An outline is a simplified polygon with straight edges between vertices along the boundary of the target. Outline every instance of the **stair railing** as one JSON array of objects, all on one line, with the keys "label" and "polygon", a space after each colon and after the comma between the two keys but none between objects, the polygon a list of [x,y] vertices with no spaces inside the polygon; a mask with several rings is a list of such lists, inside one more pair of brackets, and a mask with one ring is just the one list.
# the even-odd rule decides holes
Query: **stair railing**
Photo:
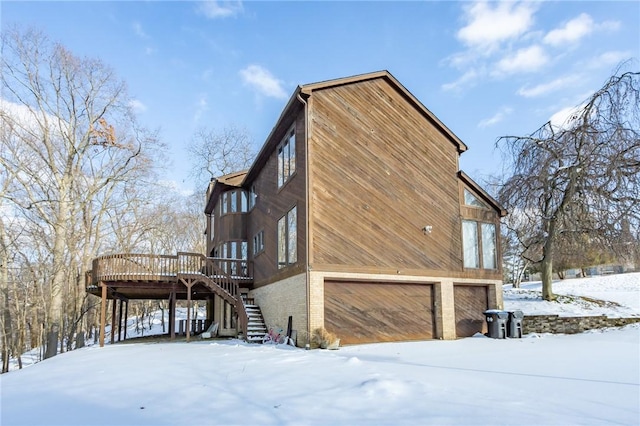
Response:
[{"label": "stair railing", "polygon": [[248,326],[248,314],[241,296],[237,280],[233,277],[234,267],[236,271],[240,270],[241,262],[247,262],[233,259],[209,258],[203,256],[204,260],[203,267],[203,274],[207,276],[215,282],[220,287],[234,297],[235,301],[235,309],[238,316],[238,326],[245,339],[247,338]]}]

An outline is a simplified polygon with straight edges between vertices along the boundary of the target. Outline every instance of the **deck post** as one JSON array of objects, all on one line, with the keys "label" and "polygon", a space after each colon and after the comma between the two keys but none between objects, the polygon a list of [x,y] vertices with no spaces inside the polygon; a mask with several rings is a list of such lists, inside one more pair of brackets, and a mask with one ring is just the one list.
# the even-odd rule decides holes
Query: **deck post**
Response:
[{"label": "deck post", "polygon": [[187,308],[186,331],[186,342],[190,342],[191,308],[191,290],[196,280],[180,278],[179,280],[187,287]]},{"label": "deck post", "polygon": [[107,290],[107,286],[101,282],[98,284],[102,287],[101,302],[100,328],[100,334],[99,341],[100,347],[104,347],[105,334],[106,322],[106,310]]},{"label": "deck post", "polygon": [[176,299],[175,291],[170,292],[169,301],[169,331],[170,337],[173,341],[175,338],[175,317],[176,303],[175,299]]},{"label": "deck post", "polygon": [[191,285],[187,283],[187,310],[186,331],[186,342],[190,342],[190,325],[191,319],[190,321],[191,313]]},{"label": "deck post", "polygon": [[111,327],[110,344],[114,344],[115,340],[115,336],[114,329],[116,321],[116,300],[114,297],[112,300],[112,312]]},{"label": "deck post", "polygon": [[127,336],[127,328],[128,310],[128,305],[129,301],[128,298],[125,302],[125,319],[124,336],[124,340],[126,340]]},{"label": "deck post", "polygon": [[122,327],[123,301],[122,299],[119,299],[119,303],[118,322],[118,341],[119,343],[122,339]]}]

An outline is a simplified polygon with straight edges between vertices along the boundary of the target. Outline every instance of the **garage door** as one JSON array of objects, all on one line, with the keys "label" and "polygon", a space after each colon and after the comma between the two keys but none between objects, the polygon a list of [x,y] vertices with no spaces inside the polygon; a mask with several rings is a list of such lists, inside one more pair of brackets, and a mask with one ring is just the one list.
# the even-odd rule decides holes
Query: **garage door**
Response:
[{"label": "garage door", "polygon": [[485,318],[483,312],[488,309],[488,287],[484,286],[456,285],[454,287],[455,310],[456,334],[458,338],[472,336],[476,333],[487,333],[487,328]]},{"label": "garage door", "polygon": [[334,333],[341,339],[341,344],[351,344],[377,342],[433,339],[434,333],[433,285],[385,283],[326,281],[325,286],[325,328]]}]

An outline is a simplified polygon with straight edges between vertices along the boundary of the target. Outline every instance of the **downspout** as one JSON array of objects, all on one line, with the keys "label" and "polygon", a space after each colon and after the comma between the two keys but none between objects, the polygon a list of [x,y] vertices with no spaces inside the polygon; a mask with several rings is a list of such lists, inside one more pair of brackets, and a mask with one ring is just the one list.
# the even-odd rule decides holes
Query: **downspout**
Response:
[{"label": "downspout", "polygon": [[305,237],[306,263],[305,271],[306,283],[306,297],[307,319],[307,339],[306,348],[309,348],[311,340],[311,309],[310,305],[311,301],[310,288],[310,257],[311,253],[310,248],[310,224],[309,220],[310,200],[311,199],[309,191],[310,191],[309,178],[310,171],[309,164],[310,163],[309,158],[310,154],[309,150],[308,121],[308,104],[300,94],[300,92],[297,93],[297,98],[304,106],[304,121],[305,143],[305,195],[306,199],[305,214],[305,225],[306,233]]}]

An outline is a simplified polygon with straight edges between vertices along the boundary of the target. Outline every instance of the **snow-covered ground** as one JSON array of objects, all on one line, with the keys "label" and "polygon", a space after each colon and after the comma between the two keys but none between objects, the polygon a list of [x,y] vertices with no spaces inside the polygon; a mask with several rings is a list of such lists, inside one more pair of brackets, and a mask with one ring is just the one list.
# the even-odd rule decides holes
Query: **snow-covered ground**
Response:
[{"label": "snow-covered ground", "polygon": [[[248,425],[315,424],[349,425],[358,424],[520,424],[524,425],[557,424],[640,424],[640,324],[623,328],[595,331],[574,335],[530,334],[521,339],[490,339],[483,336],[457,340],[375,344],[343,347],[336,351],[300,349],[281,345],[251,345],[235,340],[195,340],[190,343],[134,343],[87,347],[0,376],[0,424],[5,425],[81,425],[244,424]],[[582,290],[593,299],[594,292],[607,293],[600,298],[614,301],[638,314],[637,303],[640,274],[628,274],[603,278],[591,278],[588,287],[575,280],[555,284],[555,291],[563,295]],[[508,300],[507,309],[520,308],[527,313],[530,302],[513,297]],[[592,308],[579,305],[573,313],[594,314]]]},{"label": "snow-covered ground", "polygon": [[605,315],[611,317],[631,317],[640,316],[640,272],[615,275],[597,276],[586,278],[561,280],[553,283],[553,292],[560,296],[556,302],[543,301],[541,297],[541,282],[523,282],[520,289],[515,289],[510,286],[504,286],[504,309],[509,310],[521,310],[527,315],[557,314],[561,316],[586,316]]}]

